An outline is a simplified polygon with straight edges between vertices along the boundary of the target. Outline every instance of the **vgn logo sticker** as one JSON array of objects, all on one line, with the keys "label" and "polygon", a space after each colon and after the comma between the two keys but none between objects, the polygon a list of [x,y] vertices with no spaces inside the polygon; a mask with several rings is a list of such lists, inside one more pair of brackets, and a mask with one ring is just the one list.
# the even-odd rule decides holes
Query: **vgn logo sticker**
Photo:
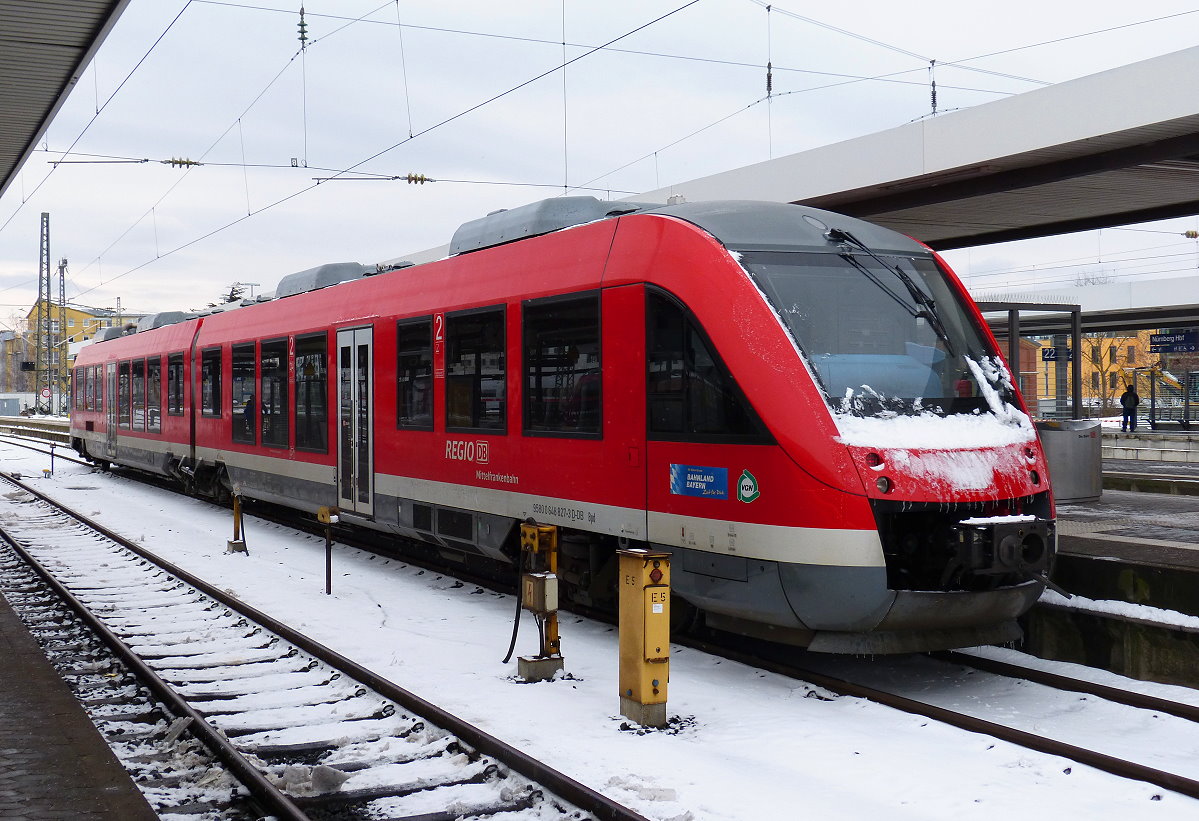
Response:
[{"label": "vgn logo sticker", "polygon": [[747,470],[743,470],[738,483],[738,491],[737,496],[738,500],[744,503],[751,503],[758,499],[760,495],[760,491],[758,482],[754,476]]}]

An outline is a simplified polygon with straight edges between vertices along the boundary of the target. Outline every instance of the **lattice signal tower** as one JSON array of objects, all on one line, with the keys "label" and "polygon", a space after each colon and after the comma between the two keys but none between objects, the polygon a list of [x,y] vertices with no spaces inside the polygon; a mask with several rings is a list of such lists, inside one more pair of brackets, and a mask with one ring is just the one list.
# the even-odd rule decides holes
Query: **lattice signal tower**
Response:
[{"label": "lattice signal tower", "polygon": [[59,262],[58,272],[59,276],[58,307],[58,359],[55,397],[57,401],[57,410],[59,414],[65,415],[69,413],[70,374],[68,363],[70,336],[67,331],[66,299],[65,292],[65,279],[67,267],[67,258],[62,258]]},{"label": "lattice signal tower", "polygon": [[39,280],[39,294],[36,307],[35,348],[35,409],[41,413],[49,413],[51,409],[52,384],[52,354],[53,348],[51,328],[51,280],[49,244],[50,240],[50,214],[44,211],[41,215]]}]

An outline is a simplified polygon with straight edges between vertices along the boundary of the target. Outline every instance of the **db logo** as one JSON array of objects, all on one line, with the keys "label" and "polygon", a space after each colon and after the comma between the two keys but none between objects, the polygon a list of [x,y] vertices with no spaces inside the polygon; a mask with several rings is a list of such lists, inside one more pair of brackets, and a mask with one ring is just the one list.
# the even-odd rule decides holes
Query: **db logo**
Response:
[{"label": "db logo", "polygon": [[489,464],[489,441],[447,440],[446,445],[445,458],[452,460],[472,462],[479,464]]}]

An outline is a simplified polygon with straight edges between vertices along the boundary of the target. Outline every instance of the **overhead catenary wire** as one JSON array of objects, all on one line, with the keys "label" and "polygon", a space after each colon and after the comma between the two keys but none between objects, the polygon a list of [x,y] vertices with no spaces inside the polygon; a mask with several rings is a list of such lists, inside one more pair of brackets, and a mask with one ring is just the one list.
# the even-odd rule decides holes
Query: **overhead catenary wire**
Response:
[{"label": "overhead catenary wire", "polygon": [[410,138],[413,134],[413,125],[411,107],[411,100],[408,79],[403,34],[403,28],[399,0],[394,0],[397,23],[396,27],[399,44],[399,51],[404,100],[407,117],[407,130]]},{"label": "overhead catenary wire", "polygon": [[[103,104],[98,106],[96,111],[76,136],[65,151],[69,152],[75,147],[103,112],[155,50],[180,19],[194,0],[185,0],[184,5],[138,61],[130,70]],[[36,194],[55,172],[56,168],[52,167],[45,177],[26,196],[24,192],[22,198],[16,209],[0,227],[0,234],[8,227],[30,199]]]},{"label": "overhead catenary wire", "polygon": [[[535,76],[420,131],[408,138],[373,154],[357,163],[337,172],[336,177],[351,173],[362,166],[407,143],[472,113],[529,85],[601,50],[606,46],[631,36],[675,15],[697,4],[700,0],[690,0],[682,5],[610,40],[602,46],[595,47],[555,67],[542,72]],[[148,260],[109,279],[108,284],[138,271],[161,259],[175,254],[239,224],[256,215],[275,208],[315,189],[325,182],[313,182],[312,184],[284,196],[247,214],[222,225],[169,250],[156,259]],[[80,291],[76,294],[77,298],[93,291],[102,286],[98,285]]]},{"label": "overhead catenary wire", "polygon": [[[201,162],[224,140],[235,127],[239,128],[242,119],[260,103],[268,92],[273,88],[294,63],[300,52],[298,50],[285,61],[283,65],[241,112],[237,117],[208,147],[200,156]],[[167,197],[177,189],[187,177],[191,167],[187,167],[183,176],[178,179],[136,220],[76,274],[76,278],[94,265],[99,266],[103,256],[110,251],[159,207]],[[325,35],[320,40],[327,40],[347,29],[356,22],[387,7],[386,3],[358,18],[344,18],[350,21]],[[245,167],[278,167],[273,165],[249,165]],[[335,169],[314,169],[332,171]]]},{"label": "overhead catenary wire", "polygon": [[[241,8],[250,8],[252,7],[243,4],[231,3],[223,3],[209,2],[209,0],[191,0],[194,2],[206,2],[211,5],[215,5],[234,6]],[[395,0],[394,4],[396,8],[397,12],[397,19],[395,23],[391,24],[396,26],[397,30],[401,33],[402,38],[402,32],[405,27],[402,23],[398,17],[398,0]],[[649,52],[635,52],[631,49],[623,49],[617,48],[610,46],[600,46],[606,50],[621,52],[646,53]],[[243,162],[240,166],[244,169],[255,167],[264,167],[262,168],[276,167],[269,164],[253,165],[248,164],[244,162],[244,156],[243,158]],[[365,19],[366,15],[361,18],[354,18],[349,22],[347,23],[347,27],[352,24],[355,20],[366,23],[370,23],[373,24],[379,22],[379,21]],[[772,65],[773,61],[770,59],[768,54],[768,60],[767,62],[770,67],[768,71],[772,70],[783,71],[790,70],[785,68]],[[1016,78],[1015,75],[1003,75],[997,72],[985,72],[987,73],[991,73],[997,76],[1005,76],[1010,77],[1014,79],[1019,79],[1028,80],[1028,78]],[[553,41],[556,45],[560,45],[565,47],[566,43],[565,32],[563,32],[563,36],[561,42]],[[784,94],[806,93],[811,90],[807,89],[804,89],[790,92],[784,92]],[[478,184],[504,184],[487,181],[474,181]],[[415,138],[415,135],[411,126],[411,122],[410,121],[409,134],[409,138]],[[988,93],[1006,93],[1004,92],[998,92],[987,89],[976,89],[974,90],[984,91]],[[663,55],[676,59],[690,59],[683,57],[679,57],[675,55]],[[758,100],[746,107],[747,109],[752,107],[762,101]],[[867,79],[881,79],[888,82],[891,78],[884,78],[880,77],[878,78],[864,78]],[[532,41],[534,38],[515,38],[509,37],[506,39],[523,39]],[[282,13],[286,10],[278,9],[265,9],[271,11],[276,11]],[[777,95],[768,95],[767,99],[769,102],[772,98],[772,96],[779,96]],[[671,146],[676,145],[682,140],[674,142],[676,143],[671,143]],[[337,16],[331,15],[326,15],[326,17],[334,18]],[[415,26],[414,28],[434,28],[432,27],[423,27]],[[528,185],[539,185],[536,183],[525,183]],[[907,73],[905,72],[895,73],[894,77],[902,73]],[[439,30],[454,31],[449,29],[437,29]],[[471,32],[463,32],[461,33],[478,34]],[[394,148],[403,143],[400,143],[392,147]],[[161,198],[157,204],[161,204],[162,201]],[[152,211],[149,211],[146,213],[152,215]],[[361,166],[354,166],[355,170]],[[338,19],[351,19],[349,18],[335,18]],[[286,12],[289,13],[294,14],[294,10],[290,12]],[[724,62],[722,61],[709,61],[712,62]],[[655,151],[654,153],[655,157],[658,152]],[[1024,48],[1033,47],[1031,46],[1025,46]],[[174,190],[174,186],[172,186],[171,190]],[[1040,81],[1030,81],[1033,82],[1042,82]],[[113,248],[110,244],[109,249]],[[1113,30],[1109,28],[1104,30]],[[799,69],[795,69],[795,71],[800,71]],[[131,226],[130,231],[131,229],[136,226]],[[699,129],[701,131],[707,129]],[[698,131],[692,133],[700,133]],[[385,2],[384,6],[388,5]],[[1084,35],[1076,35],[1079,36],[1086,36]],[[946,88],[951,87],[949,86],[945,86]],[[595,179],[602,179],[603,177]],[[1165,19],[1163,18],[1156,18],[1159,19]],[[478,35],[481,36],[487,36],[485,35]],[[1065,38],[1068,39],[1074,39],[1072,38]],[[810,89],[813,90],[819,90],[817,89]],[[717,122],[712,125],[718,124]],[[393,0],[389,0],[390,3]],[[1114,28],[1120,28],[1119,26]],[[974,59],[979,59],[977,58],[971,58]],[[566,63],[565,59],[563,62]],[[808,72],[811,73],[816,73],[814,72]],[[122,237],[126,235],[123,234]],[[314,17],[317,15],[313,15]],[[564,122],[565,124],[565,117]],[[407,100],[407,94],[406,97]],[[144,220],[144,214],[143,217]]]}]

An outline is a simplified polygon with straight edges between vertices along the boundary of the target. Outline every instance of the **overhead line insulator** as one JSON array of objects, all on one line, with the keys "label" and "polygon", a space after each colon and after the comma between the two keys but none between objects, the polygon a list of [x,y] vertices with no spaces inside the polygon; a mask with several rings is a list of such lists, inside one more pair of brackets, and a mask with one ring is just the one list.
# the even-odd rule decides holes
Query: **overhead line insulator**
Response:
[{"label": "overhead line insulator", "polygon": [[169,165],[174,168],[189,167],[195,167],[203,165],[203,163],[184,158],[172,158],[168,160],[161,160],[160,163]]},{"label": "overhead line insulator", "polygon": [[423,184],[427,182],[435,182],[436,180],[428,177],[424,174],[409,173],[404,177],[400,178],[405,180],[410,184]]}]

